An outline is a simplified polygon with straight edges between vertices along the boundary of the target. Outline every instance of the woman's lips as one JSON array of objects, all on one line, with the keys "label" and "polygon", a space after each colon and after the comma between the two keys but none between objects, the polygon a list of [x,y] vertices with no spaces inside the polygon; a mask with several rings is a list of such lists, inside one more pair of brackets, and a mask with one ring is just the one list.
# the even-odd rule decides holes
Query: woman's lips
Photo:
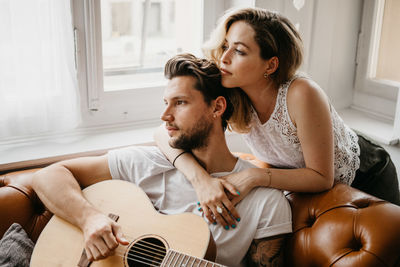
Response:
[{"label": "woman's lips", "polygon": [[225,69],[221,68],[220,70],[222,75],[230,75],[233,74]]}]

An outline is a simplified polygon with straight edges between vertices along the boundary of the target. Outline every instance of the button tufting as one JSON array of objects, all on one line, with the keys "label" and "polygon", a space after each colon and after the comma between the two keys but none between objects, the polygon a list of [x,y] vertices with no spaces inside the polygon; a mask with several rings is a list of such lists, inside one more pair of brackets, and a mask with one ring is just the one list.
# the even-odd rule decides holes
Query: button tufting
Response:
[{"label": "button tufting", "polygon": [[353,205],[354,205],[360,209],[369,207],[371,203],[370,200],[371,199],[365,198],[360,198],[362,199],[358,199],[354,201],[353,200]]}]

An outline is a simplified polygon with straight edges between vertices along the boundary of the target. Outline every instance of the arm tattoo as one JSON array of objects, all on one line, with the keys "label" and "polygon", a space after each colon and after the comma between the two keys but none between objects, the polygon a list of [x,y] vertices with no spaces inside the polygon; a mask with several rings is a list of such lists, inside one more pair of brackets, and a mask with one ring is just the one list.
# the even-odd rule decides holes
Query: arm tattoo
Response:
[{"label": "arm tattoo", "polygon": [[270,267],[275,266],[273,267],[283,266],[283,262],[284,256],[283,254],[284,236],[278,236],[276,237],[270,237],[261,239],[257,239],[253,240],[246,257],[247,259],[247,266],[266,266]]}]

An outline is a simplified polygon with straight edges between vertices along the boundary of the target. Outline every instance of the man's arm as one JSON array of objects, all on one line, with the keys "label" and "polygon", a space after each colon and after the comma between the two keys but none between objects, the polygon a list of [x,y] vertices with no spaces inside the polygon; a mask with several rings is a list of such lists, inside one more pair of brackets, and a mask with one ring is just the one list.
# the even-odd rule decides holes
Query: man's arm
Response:
[{"label": "man's arm", "polygon": [[103,258],[109,255],[118,245],[118,243],[127,244],[126,240],[123,239],[120,227],[108,217],[100,212],[89,203],[83,196],[81,189],[93,184],[104,180],[111,179],[111,175],[109,169],[107,156],[80,158],[59,162],[42,169],[34,174],[32,184],[35,191],[46,207],[55,214],[80,228],[84,236],[86,253],[89,260],[95,260]]},{"label": "man's arm", "polygon": [[271,237],[260,239],[254,239],[247,253],[246,258],[247,262],[246,266],[272,266],[276,267],[279,266],[283,266],[284,260],[283,250],[285,238],[284,234],[279,236]]}]

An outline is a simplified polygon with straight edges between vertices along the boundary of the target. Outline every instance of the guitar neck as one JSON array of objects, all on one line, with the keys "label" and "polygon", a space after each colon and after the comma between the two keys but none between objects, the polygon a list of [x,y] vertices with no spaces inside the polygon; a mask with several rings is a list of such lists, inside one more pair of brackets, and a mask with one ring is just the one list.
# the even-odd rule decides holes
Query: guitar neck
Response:
[{"label": "guitar neck", "polygon": [[172,250],[168,250],[167,254],[161,264],[162,267],[173,267],[177,266],[182,267],[226,267],[226,266],[216,263],[195,257],[185,254]]}]

